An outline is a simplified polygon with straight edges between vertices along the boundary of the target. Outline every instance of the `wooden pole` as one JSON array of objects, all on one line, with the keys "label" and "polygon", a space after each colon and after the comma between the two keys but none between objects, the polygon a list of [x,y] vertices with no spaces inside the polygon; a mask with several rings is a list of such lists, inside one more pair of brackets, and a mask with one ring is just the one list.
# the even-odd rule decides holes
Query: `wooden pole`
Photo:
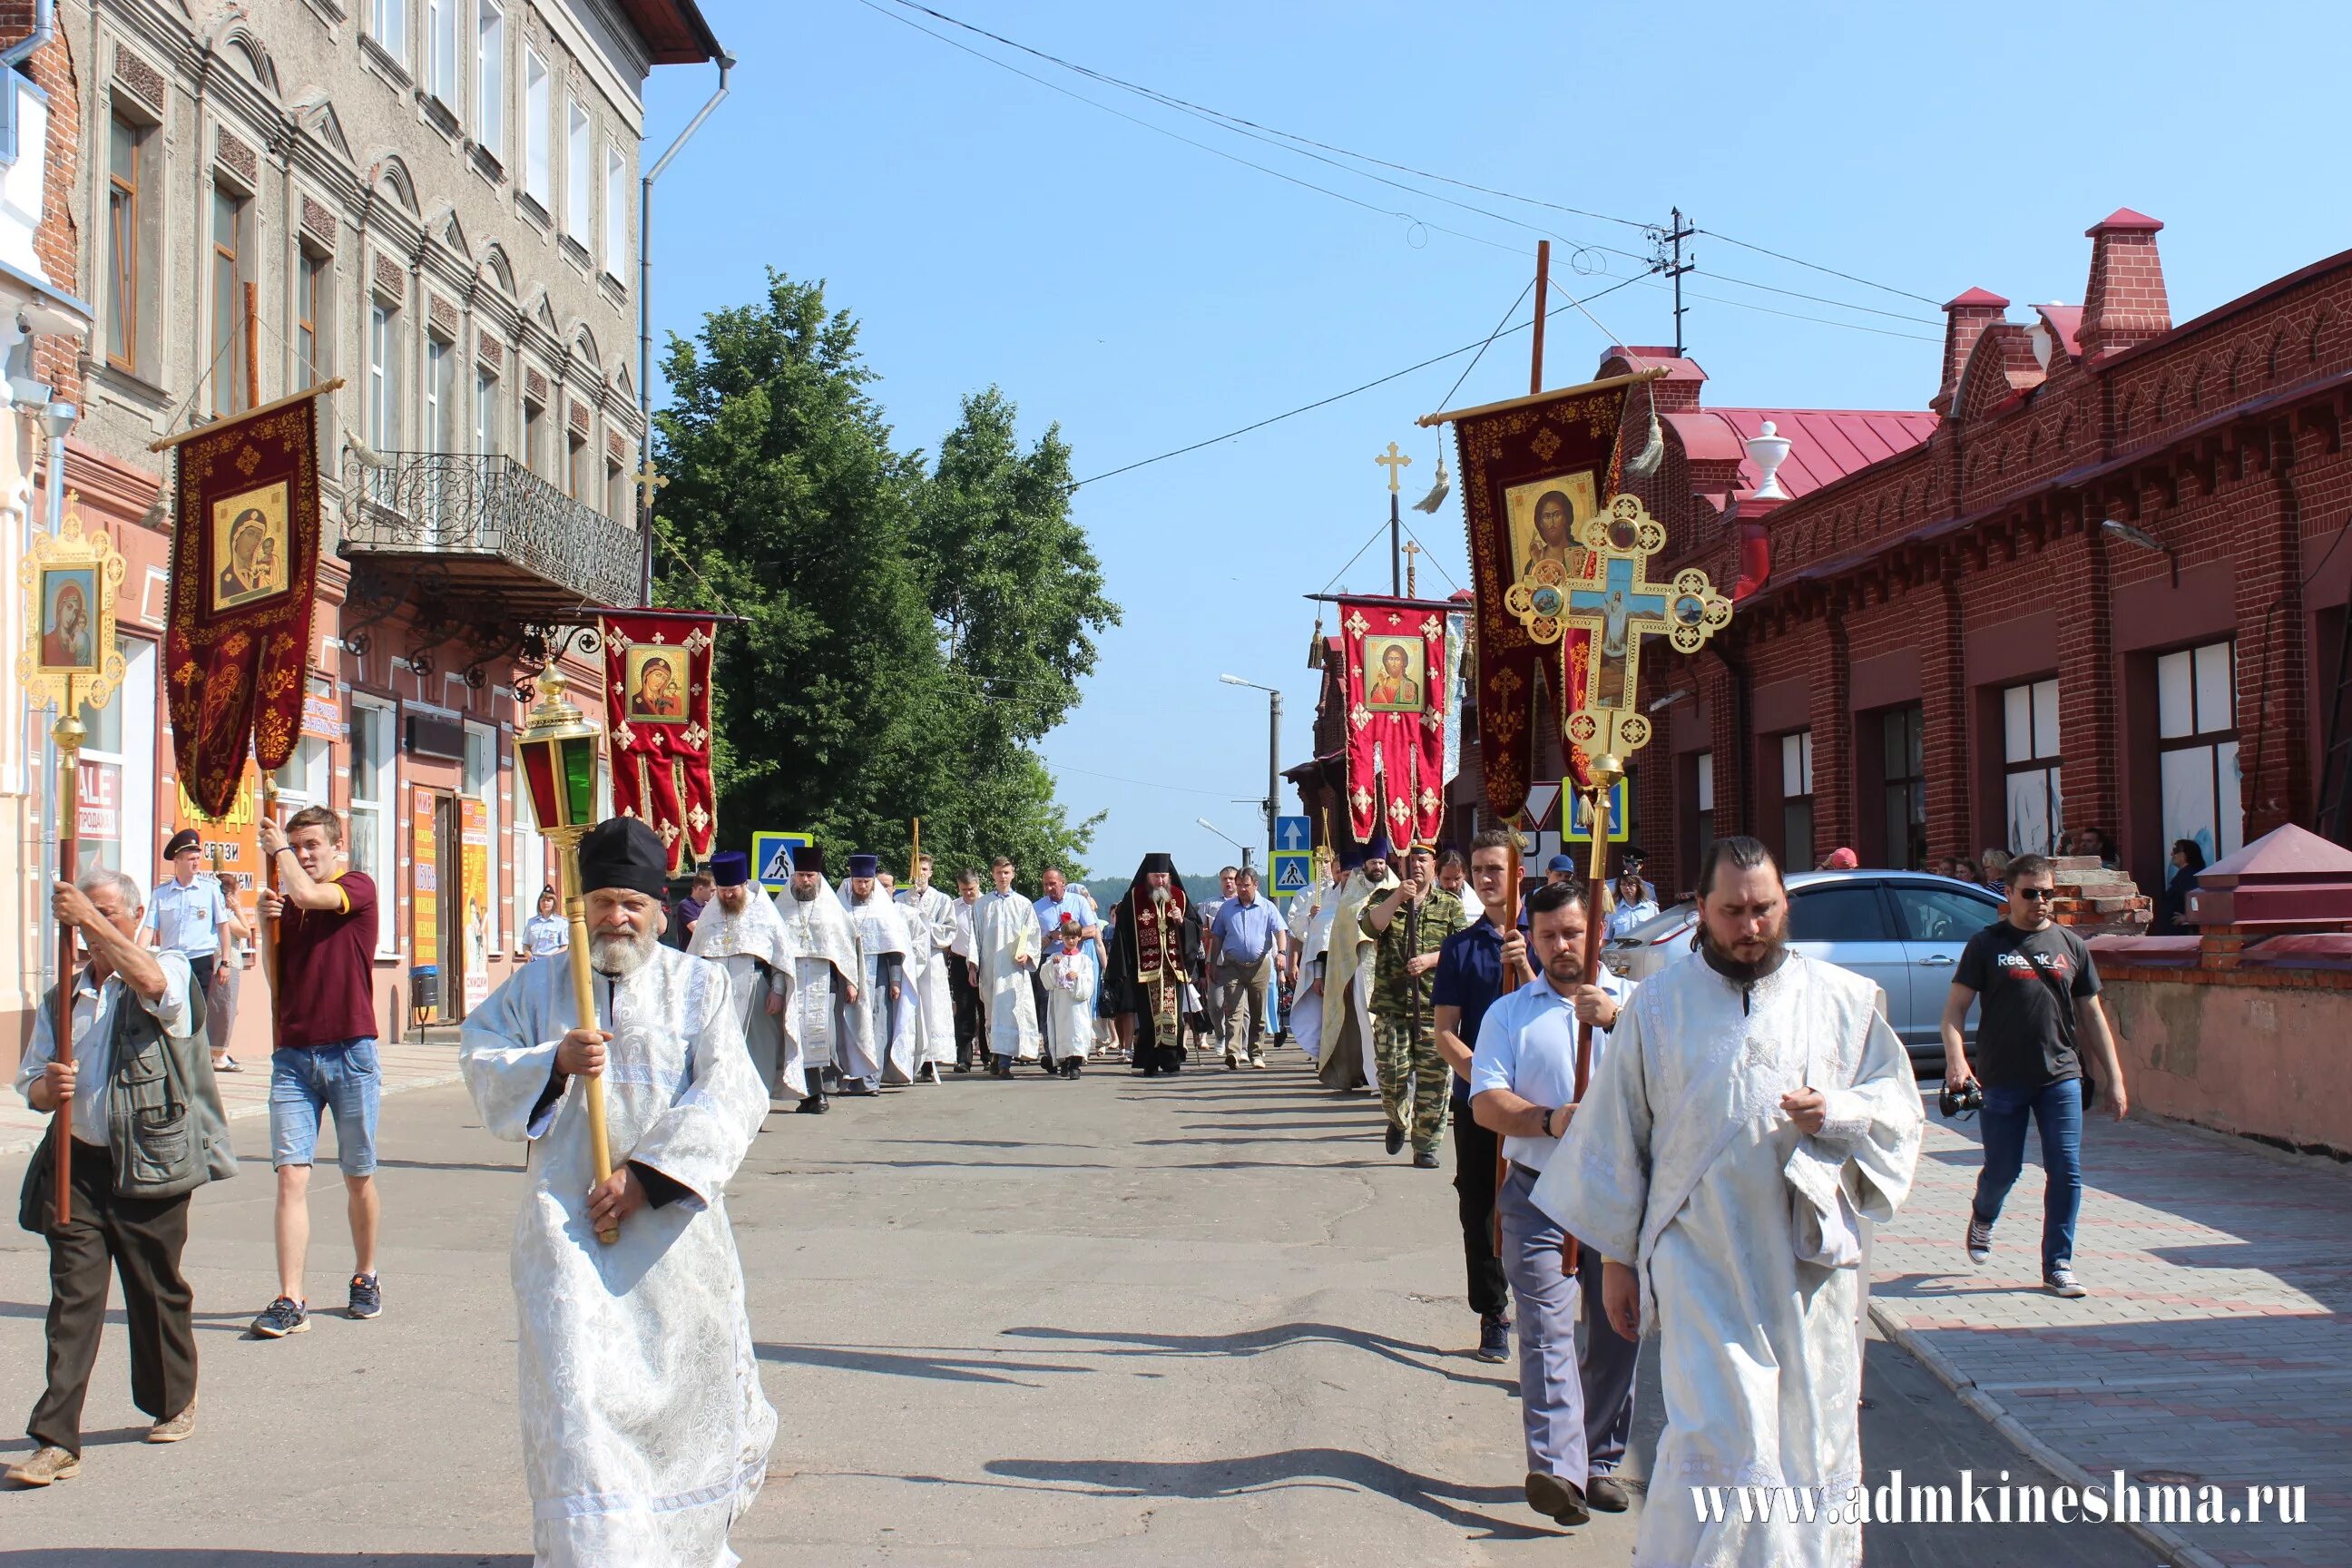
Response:
[{"label": "wooden pole", "polygon": [[1530,396],[1542,392],[1545,332],[1547,316],[1549,240],[1538,240],[1534,291],[1534,314],[1532,334]]},{"label": "wooden pole", "polygon": [[247,281],[243,286],[246,386],[246,407],[249,409],[259,406],[259,350],[257,308],[257,283]]},{"label": "wooden pole", "polygon": [[[1623,776],[1613,758],[1595,757],[1591,771],[1596,785],[1589,822],[1591,836],[1585,903],[1587,922],[1583,955],[1583,984],[1596,984],[1609,900],[1606,879],[1606,858],[1611,823],[1610,796],[1616,781]],[[1580,1104],[1589,1086],[1591,1065],[1592,1025],[1579,1021],[1574,1073],[1574,1102]],[[1578,1265],[1578,1242],[1570,1235],[1563,1241],[1564,1269],[1572,1275]]]},{"label": "wooden pole", "polygon": [[910,857],[908,864],[908,884],[910,889],[915,887],[919,878],[921,855],[920,825],[919,816],[911,819],[911,839]]},{"label": "wooden pole", "polygon": [[[1519,927],[1524,903],[1521,889],[1524,871],[1517,835],[1514,831],[1507,853],[1507,870],[1510,923],[1502,934],[1505,941]],[[1529,963],[1505,963],[1501,975],[1501,991],[1503,994],[1528,983],[1533,978]],[[1490,1214],[1491,1248],[1499,1260],[1502,1251],[1502,1236],[1498,1205]],[[1509,1175],[1508,1162],[1501,1152],[1501,1141],[1498,1137],[1496,1159],[1496,1189],[1498,1194]]]},{"label": "wooden pole", "polygon": [[[578,853],[579,833],[567,833],[560,846],[566,896],[566,910],[570,930],[570,964],[578,1027],[599,1028]],[[611,1176],[613,1165],[607,1124],[604,1077],[601,1074],[584,1079],[584,1099],[594,1179],[599,1185]],[[618,1240],[617,1226],[598,1231],[598,1240],[608,1245]]]},{"label": "wooden pole", "polygon": [[[275,893],[279,889],[277,855],[267,855],[257,887],[257,944],[264,980],[269,994],[272,1047],[276,1048],[280,992],[279,931],[278,921],[282,919],[282,907],[279,916],[266,921],[258,918],[258,894],[263,889]],[[256,807],[265,819],[277,823],[277,796],[274,774],[258,771],[260,796]]]},{"label": "wooden pole", "polygon": [[[70,886],[77,875],[78,795],[78,752],[85,733],[75,700],[73,677],[67,676],[62,703],[53,733],[59,749],[58,818],[58,880]],[[71,925],[59,921],[53,1045],[53,1059],[69,1066],[74,1062],[72,1012],[75,931]],[[53,1132],[56,1216],[60,1230],[69,1223],[73,1102],[69,1096],[57,1105]]]}]

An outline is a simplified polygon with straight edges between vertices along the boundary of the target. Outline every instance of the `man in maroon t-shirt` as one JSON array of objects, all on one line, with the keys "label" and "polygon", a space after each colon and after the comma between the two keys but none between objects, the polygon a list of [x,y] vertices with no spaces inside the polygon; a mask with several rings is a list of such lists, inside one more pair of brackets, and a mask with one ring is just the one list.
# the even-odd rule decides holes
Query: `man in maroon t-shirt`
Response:
[{"label": "man in maroon t-shirt", "polygon": [[355,1257],[347,1312],[353,1319],[374,1318],[383,1310],[374,1258],[380,1205],[373,1176],[380,1087],[371,979],[379,921],[376,889],[366,874],[342,869],[342,824],[330,809],[315,805],[299,812],[281,828],[265,816],[258,826],[260,847],[278,878],[278,889],[259,893],[260,916],[278,921],[277,1041],[272,1058],[270,1101],[273,1164],[277,1172],[276,1237],[279,1294],[250,1326],[260,1338],[278,1338],[309,1329],[303,1276],[310,1230],[307,1194],[317,1138],[325,1113],[332,1112]]}]

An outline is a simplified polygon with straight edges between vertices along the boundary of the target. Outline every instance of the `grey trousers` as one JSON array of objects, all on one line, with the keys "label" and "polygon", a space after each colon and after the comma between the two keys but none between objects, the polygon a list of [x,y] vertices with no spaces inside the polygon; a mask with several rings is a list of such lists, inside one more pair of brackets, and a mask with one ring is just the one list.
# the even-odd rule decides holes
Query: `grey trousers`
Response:
[{"label": "grey trousers", "polygon": [[[1638,1343],[1622,1339],[1608,1322],[1601,1300],[1602,1258],[1591,1247],[1580,1247],[1577,1277],[1571,1281],[1563,1270],[1563,1229],[1531,1202],[1532,1177],[1514,1164],[1497,1194],[1496,1206],[1501,1219],[1503,1268],[1518,1302],[1517,1321],[1523,1419],[1528,1469],[1584,1488],[1591,1477],[1613,1473],[1623,1458],[1630,1436]],[[1575,1294],[1580,1289],[1584,1306],[1584,1342],[1580,1354],[1574,1321]]]},{"label": "grey trousers", "polygon": [[1215,1004],[1225,1055],[1237,1058],[1262,1057],[1268,1022],[1265,1005],[1266,988],[1275,969],[1271,950],[1253,964],[1221,963],[1214,965]]}]

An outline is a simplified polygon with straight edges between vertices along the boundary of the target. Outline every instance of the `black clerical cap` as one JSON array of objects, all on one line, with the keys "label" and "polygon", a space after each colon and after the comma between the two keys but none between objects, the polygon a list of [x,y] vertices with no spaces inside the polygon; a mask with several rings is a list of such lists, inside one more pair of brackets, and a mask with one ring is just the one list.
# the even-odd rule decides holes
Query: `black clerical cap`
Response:
[{"label": "black clerical cap", "polygon": [[879,858],[875,854],[851,854],[848,859],[849,875],[854,879],[871,879],[878,875]]},{"label": "black clerical cap", "polygon": [[819,845],[794,845],[790,851],[793,873],[811,873],[823,874],[826,869],[824,852]]},{"label": "black clerical cap", "polygon": [[583,890],[627,889],[660,899],[666,890],[667,855],[658,836],[639,818],[625,816],[608,819],[590,830],[581,840],[579,858]]},{"label": "black clerical cap", "polygon": [[1141,867],[1141,874],[1146,876],[1156,873],[1174,875],[1175,869],[1171,854],[1164,852],[1152,852],[1146,855]]}]

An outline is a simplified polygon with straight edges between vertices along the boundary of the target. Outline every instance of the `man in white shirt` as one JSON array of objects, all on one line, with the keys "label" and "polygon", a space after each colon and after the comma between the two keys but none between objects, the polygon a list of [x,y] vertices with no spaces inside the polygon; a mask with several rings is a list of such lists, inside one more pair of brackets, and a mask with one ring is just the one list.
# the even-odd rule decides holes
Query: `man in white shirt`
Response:
[{"label": "man in white shirt", "polygon": [[[188,961],[193,984],[199,994],[209,998],[224,956],[224,936],[237,942],[250,941],[253,934],[226,897],[218,877],[198,877],[204,855],[200,837],[193,828],[181,828],[165,845],[164,857],[173,874],[156,887],[143,924],[155,948],[179,953]],[[241,1071],[229,1052],[226,1028],[206,1028],[208,1044],[215,1071]]]},{"label": "man in white shirt", "polygon": [[[1590,984],[1582,970],[1588,915],[1580,886],[1571,880],[1540,887],[1527,900],[1538,977],[1494,1004],[1480,1026],[1470,1079],[1473,1114],[1478,1124],[1501,1135],[1509,1172],[1497,1194],[1504,1269],[1520,1306],[1517,1320],[1522,1413],[1528,1464],[1526,1485],[1528,1505],[1567,1526],[1585,1522],[1592,1508],[1619,1512],[1627,1508],[1626,1489],[1615,1477],[1630,1435],[1637,1341],[1622,1338],[1609,1324],[1601,1301],[1603,1258],[1590,1247],[1579,1247],[1572,1278],[1565,1267],[1566,1233],[1530,1199],[1536,1181],[1555,1155],[1576,1109],[1575,1059],[1580,1022],[1594,1026],[1592,1061],[1597,1070],[1608,1034],[1635,986],[1605,970]],[[1584,1300],[1585,1343],[1579,1355],[1574,1321],[1576,1292]],[[1525,952],[1516,931],[1504,941],[1506,970]]]}]

